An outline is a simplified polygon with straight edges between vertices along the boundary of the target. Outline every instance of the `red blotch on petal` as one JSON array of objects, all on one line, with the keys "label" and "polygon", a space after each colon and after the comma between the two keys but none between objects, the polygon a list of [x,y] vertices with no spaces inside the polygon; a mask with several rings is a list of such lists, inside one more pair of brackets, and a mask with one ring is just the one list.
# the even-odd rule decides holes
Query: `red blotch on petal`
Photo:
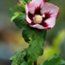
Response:
[{"label": "red blotch on petal", "polygon": [[35,16],[37,14],[41,15],[41,10],[40,6],[35,9],[35,14],[34,12]]},{"label": "red blotch on petal", "polygon": [[29,12],[28,13],[28,17],[32,20],[33,20],[34,15]]},{"label": "red blotch on petal", "polygon": [[43,18],[42,23],[39,23],[45,27],[48,27],[47,23],[45,23],[45,20],[49,18],[50,18],[51,13],[50,15],[50,13],[45,13],[45,18]]}]

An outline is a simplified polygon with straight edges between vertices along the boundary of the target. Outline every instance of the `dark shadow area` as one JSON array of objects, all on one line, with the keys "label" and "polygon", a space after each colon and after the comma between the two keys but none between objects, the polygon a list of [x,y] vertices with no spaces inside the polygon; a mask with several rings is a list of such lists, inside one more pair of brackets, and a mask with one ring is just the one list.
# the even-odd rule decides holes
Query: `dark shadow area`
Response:
[{"label": "dark shadow area", "polygon": [[10,60],[6,60],[0,59],[0,65],[11,65],[11,61]]}]

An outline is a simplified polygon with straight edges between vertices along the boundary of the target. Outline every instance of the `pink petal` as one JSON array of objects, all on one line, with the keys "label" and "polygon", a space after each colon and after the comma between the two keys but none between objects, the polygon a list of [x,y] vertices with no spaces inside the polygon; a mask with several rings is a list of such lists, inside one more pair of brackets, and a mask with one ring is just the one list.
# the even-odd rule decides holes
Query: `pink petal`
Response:
[{"label": "pink petal", "polygon": [[46,2],[43,0],[32,0],[32,1],[35,5],[35,7],[39,7],[39,6],[44,4]]},{"label": "pink petal", "polygon": [[54,17],[52,17],[46,20],[45,19],[45,23],[49,26],[46,28],[53,28],[55,25],[56,18]]},{"label": "pink petal", "polygon": [[34,14],[36,8],[40,6],[41,8],[43,6],[44,2],[44,0],[32,0],[31,2],[26,5],[26,13],[30,12],[30,13]]},{"label": "pink petal", "polygon": [[48,26],[49,28],[53,28],[55,24],[56,18],[58,14],[59,10],[59,7],[55,6],[54,4],[48,3],[46,2],[43,7],[41,11],[42,14],[46,13],[50,13],[50,17],[44,21]]},{"label": "pink petal", "polygon": [[42,10],[41,11],[42,14],[50,12],[49,13],[53,15],[50,15],[56,17],[59,11],[59,7],[58,7],[55,5],[51,3],[47,3],[47,1],[43,6]]},{"label": "pink petal", "polygon": [[44,29],[44,27],[43,26],[39,24],[34,24],[36,25],[30,25],[31,27],[39,29]]},{"label": "pink petal", "polygon": [[30,24],[32,22],[30,18],[29,19],[28,15],[26,15],[26,21]]}]

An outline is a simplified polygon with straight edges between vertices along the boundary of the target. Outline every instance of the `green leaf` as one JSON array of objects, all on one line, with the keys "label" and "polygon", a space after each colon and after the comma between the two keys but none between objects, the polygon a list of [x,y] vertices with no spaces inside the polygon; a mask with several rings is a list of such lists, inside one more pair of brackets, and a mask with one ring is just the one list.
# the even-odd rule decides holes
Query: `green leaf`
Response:
[{"label": "green leaf", "polygon": [[[43,46],[44,46],[45,35],[46,36],[46,30],[44,31],[44,30],[42,31],[42,30],[36,30],[36,29],[30,28],[30,27],[26,28],[26,30],[23,33],[27,33],[23,35],[26,36],[24,37],[25,40],[27,38],[29,43],[29,48],[27,49],[27,55],[29,60],[30,59],[32,62],[38,59],[37,58],[43,54]],[[25,37],[27,37],[25,38]]]},{"label": "green leaf", "polygon": [[25,19],[25,14],[21,13],[22,14],[18,14],[20,15],[16,17],[13,21],[16,25],[17,27],[21,29],[22,27],[22,29],[26,29],[27,25]]},{"label": "green leaf", "polygon": [[25,3],[25,4],[30,2],[31,1],[33,0],[19,0],[24,3]]},{"label": "green leaf", "polygon": [[29,47],[25,50],[22,52],[17,52],[17,54],[15,54],[15,55],[12,59],[12,65],[24,65],[28,64],[29,65],[33,65],[31,64],[35,62],[33,61],[36,61],[38,57],[42,55],[43,54],[43,50],[44,42],[46,34],[46,31],[42,30],[44,31],[40,30],[33,29],[28,26],[24,31],[24,34],[26,32],[26,34],[23,35],[26,37],[26,35],[28,35],[27,39],[29,39],[28,44],[29,42]]},{"label": "green leaf", "polygon": [[20,15],[18,14],[20,13],[16,12],[15,11],[14,16],[11,17],[11,21],[12,21],[18,17]]},{"label": "green leaf", "polygon": [[24,37],[25,42],[29,43],[30,39],[29,38],[29,34],[27,33],[28,31],[27,30],[23,30],[22,33],[23,39]]},{"label": "green leaf", "polygon": [[[65,61],[58,55],[54,55],[54,56],[46,61],[42,64],[40,65],[65,65]],[[64,61],[64,62],[63,63],[63,61]]]},{"label": "green leaf", "polygon": [[[40,56],[43,54],[43,50],[44,42],[44,36],[46,33],[44,35],[44,32],[39,33],[41,32],[39,31],[40,32],[36,31],[35,31],[29,34],[31,34],[30,39],[31,37],[31,39],[29,43],[30,45],[28,49],[28,53],[30,56],[30,60],[31,58],[33,62],[34,61]],[[43,34],[42,35],[42,33],[43,33]]]},{"label": "green leaf", "polygon": [[25,61],[24,62],[25,59],[24,58],[26,54],[26,52],[24,51],[19,51],[9,60],[12,60],[12,64],[10,65],[23,65]]},{"label": "green leaf", "polygon": [[14,15],[17,11],[17,13],[24,13],[25,15],[25,5],[23,3],[20,7],[19,5],[14,6],[11,8],[9,10],[10,17],[16,16]]},{"label": "green leaf", "polygon": [[19,65],[29,65],[25,62],[23,62]]}]

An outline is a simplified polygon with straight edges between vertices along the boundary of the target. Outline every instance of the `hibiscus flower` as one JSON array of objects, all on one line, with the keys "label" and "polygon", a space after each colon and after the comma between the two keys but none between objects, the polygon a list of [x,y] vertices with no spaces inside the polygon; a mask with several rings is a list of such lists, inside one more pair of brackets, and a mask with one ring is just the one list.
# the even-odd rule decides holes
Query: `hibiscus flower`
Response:
[{"label": "hibiscus flower", "polygon": [[59,7],[51,3],[49,3],[44,0],[32,0],[32,1],[26,4],[26,20],[30,27],[36,28],[39,29],[50,29],[54,27],[55,25],[56,19],[59,11]]}]

